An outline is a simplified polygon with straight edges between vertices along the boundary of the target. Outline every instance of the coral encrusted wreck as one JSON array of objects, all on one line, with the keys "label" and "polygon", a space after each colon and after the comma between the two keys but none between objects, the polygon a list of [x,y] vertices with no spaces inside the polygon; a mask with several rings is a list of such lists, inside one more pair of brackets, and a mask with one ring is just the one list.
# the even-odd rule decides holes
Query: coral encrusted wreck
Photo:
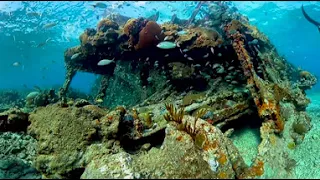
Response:
[{"label": "coral encrusted wreck", "polygon": [[[126,23],[118,23],[113,19],[124,19],[114,15],[102,20],[95,29],[88,28],[80,36],[80,45],[66,50],[64,56],[67,70],[65,83],[60,91],[61,102],[36,109],[28,117],[30,124],[26,132],[38,141],[37,151],[33,163],[35,168],[41,173],[43,178],[258,178],[291,177],[290,170],[295,161],[291,159],[288,152],[292,150],[292,144],[298,147],[311,127],[310,119],[305,111],[310,101],[306,97],[305,90],[312,87],[318,80],[310,73],[296,68],[279,55],[266,36],[255,27],[249,24],[246,18],[220,3],[211,3],[208,8],[220,18],[212,18],[208,24],[200,20],[182,20],[160,24],[147,18],[128,19]],[[68,103],[67,91],[73,77],[79,70],[101,75],[95,104],[84,100],[76,100],[72,103]],[[247,163],[232,139],[233,133],[240,131],[243,125],[251,125],[259,129],[259,144],[254,148],[256,153],[251,162]],[[160,48],[156,45],[163,41],[168,41],[176,45],[171,48]],[[3,115],[0,126],[10,127],[10,116]],[[115,61],[105,66],[97,65],[102,58]]]}]

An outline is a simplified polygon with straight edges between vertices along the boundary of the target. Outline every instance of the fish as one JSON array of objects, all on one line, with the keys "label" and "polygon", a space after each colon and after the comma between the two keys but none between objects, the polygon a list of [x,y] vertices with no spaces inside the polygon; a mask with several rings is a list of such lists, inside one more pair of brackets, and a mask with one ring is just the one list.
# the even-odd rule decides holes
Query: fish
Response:
[{"label": "fish", "polygon": [[188,60],[192,61],[194,60],[190,57],[187,57]]},{"label": "fish", "polygon": [[258,44],[258,40],[256,39],[253,40],[248,42],[248,44]]},{"label": "fish", "polygon": [[172,42],[168,41],[164,41],[160,42],[157,46],[158,48],[163,49],[174,49],[176,46],[176,44]]},{"label": "fish", "polygon": [[95,8],[107,8],[107,5],[106,4],[101,2],[97,2],[97,3],[90,6],[93,6]]},{"label": "fish", "polygon": [[207,58],[209,55],[209,53],[207,53],[207,54],[203,56],[203,58]]},{"label": "fish", "polygon": [[45,42],[46,43],[48,43],[51,39],[52,38],[47,38]]},{"label": "fish", "polygon": [[191,66],[195,67],[201,67],[201,65],[199,64],[196,64]]},{"label": "fish", "polygon": [[95,100],[96,103],[103,103],[103,99],[100,98],[100,99]]},{"label": "fish", "polygon": [[12,65],[16,67],[21,65],[21,63],[19,62],[14,62]]},{"label": "fish", "polygon": [[53,23],[48,23],[43,26],[43,29],[48,29],[53,27],[57,25],[57,23],[55,22],[51,22]]},{"label": "fish", "polygon": [[187,32],[183,30],[176,33],[179,35],[183,35],[187,33]]},{"label": "fish", "polygon": [[319,32],[320,32],[320,22],[318,22],[311,18],[305,11],[303,5],[301,6],[302,12],[303,14],[306,19],[311,23],[317,27]]},{"label": "fish", "polygon": [[216,63],[214,64],[213,64],[212,68],[214,69],[221,66],[220,64]]},{"label": "fish", "polygon": [[52,38],[47,38],[46,41],[38,44],[37,47],[42,47],[46,45],[51,39]]},{"label": "fish", "polygon": [[167,35],[164,39],[164,41],[166,41],[171,37],[168,36]]},{"label": "fish", "polygon": [[109,65],[109,64],[114,62],[114,60],[104,59],[102,60],[100,60],[97,65],[100,66],[102,66]]},{"label": "fish", "polygon": [[214,53],[214,48],[212,46],[210,49],[212,53],[213,55]]},{"label": "fish", "polygon": [[76,53],[71,56],[71,60],[73,60],[77,58],[81,53]]},{"label": "fish", "polygon": [[34,12],[28,12],[25,14],[29,16],[38,17],[38,16],[41,17],[42,15],[42,13]]},{"label": "fish", "polygon": [[33,86],[34,90],[35,90],[39,92],[41,92],[42,91],[40,87],[36,85]]}]

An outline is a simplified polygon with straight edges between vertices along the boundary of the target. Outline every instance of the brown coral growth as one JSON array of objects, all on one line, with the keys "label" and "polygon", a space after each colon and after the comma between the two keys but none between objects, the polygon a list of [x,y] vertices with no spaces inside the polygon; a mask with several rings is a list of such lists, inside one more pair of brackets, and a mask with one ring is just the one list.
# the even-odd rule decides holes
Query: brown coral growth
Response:
[{"label": "brown coral growth", "polygon": [[102,31],[104,32],[111,28],[111,29],[116,30],[118,30],[119,26],[116,22],[114,22],[109,19],[106,18],[102,20],[98,23],[97,27],[97,31]]},{"label": "brown coral growth", "polygon": [[168,121],[173,121],[179,123],[177,124],[181,124],[182,122],[183,117],[184,113],[184,108],[180,109],[181,110],[176,110],[176,108],[172,105],[174,104],[165,104],[166,110],[167,108],[168,113],[164,115],[164,118]]},{"label": "brown coral growth", "polygon": [[162,39],[163,41],[163,35],[161,35],[161,29],[159,25],[155,22],[153,21],[149,21],[144,28],[140,31],[139,36],[139,40],[137,45],[135,45],[135,48],[136,50],[150,47],[157,45]]}]

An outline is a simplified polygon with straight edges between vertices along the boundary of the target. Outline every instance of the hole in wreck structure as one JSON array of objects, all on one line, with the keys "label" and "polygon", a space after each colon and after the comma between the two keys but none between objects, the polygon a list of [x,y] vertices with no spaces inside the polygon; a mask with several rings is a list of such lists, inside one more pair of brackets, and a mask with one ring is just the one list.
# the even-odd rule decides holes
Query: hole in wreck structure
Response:
[{"label": "hole in wreck structure", "polygon": [[203,78],[197,78],[193,79],[189,78],[191,79],[176,80],[172,80],[172,84],[173,84],[176,91],[182,92],[190,88],[191,87],[193,87],[193,90],[198,91],[203,91],[207,90],[208,86],[208,81]]},{"label": "hole in wreck structure", "polygon": [[70,88],[77,89],[81,89],[81,92],[86,94],[90,93],[92,85],[93,86],[95,82],[96,81],[94,81],[96,77],[95,78],[95,74],[90,73],[86,72],[78,71],[73,78],[70,85]]},{"label": "hole in wreck structure", "polygon": [[144,144],[149,143],[150,143],[151,147],[149,148],[150,150],[153,146],[154,147],[160,148],[164,140],[165,136],[165,128],[162,129],[148,136],[144,137],[143,137],[137,140],[132,139],[127,136],[123,136],[120,140],[120,144],[121,146],[127,153],[134,154],[138,153],[140,149]]},{"label": "hole in wreck structure", "polygon": [[80,179],[81,176],[85,170],[85,168],[76,168],[72,170],[66,175],[67,179]]},{"label": "hole in wreck structure", "polygon": [[257,113],[251,113],[253,114],[245,115],[236,120],[232,121],[221,129],[224,132],[229,129],[233,127],[234,131],[230,137],[242,156],[246,164],[250,166],[257,155],[258,153],[258,146],[261,142],[260,133],[260,128],[262,125],[262,121],[259,117]]}]

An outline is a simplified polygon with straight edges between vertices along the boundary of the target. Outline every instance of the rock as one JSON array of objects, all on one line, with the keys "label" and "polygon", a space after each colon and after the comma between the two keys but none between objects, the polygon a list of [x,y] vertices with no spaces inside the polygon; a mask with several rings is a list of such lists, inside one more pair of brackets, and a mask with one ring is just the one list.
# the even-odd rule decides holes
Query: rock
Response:
[{"label": "rock", "polygon": [[117,133],[117,124],[120,121],[116,117],[109,119],[106,112],[96,106],[90,105],[82,107],[73,107],[61,108],[58,103],[44,107],[39,108],[29,115],[31,124],[28,129],[28,133],[37,139],[39,144],[38,151],[38,155],[35,160],[35,167],[47,178],[70,178],[72,177],[79,178],[82,173],[81,168],[89,162],[92,156],[88,157],[84,156],[89,145],[95,142],[105,140]]},{"label": "rock", "polygon": [[[29,135],[23,134],[19,134],[10,132],[0,133],[0,159],[5,158],[18,159],[23,162],[31,165],[36,155],[36,150],[37,144],[36,140],[31,137]],[[29,137],[30,138],[26,138],[24,137]]]},{"label": "rock", "polygon": [[[244,162],[239,153],[231,141],[226,138],[220,130],[210,125],[215,132],[208,136],[207,140],[215,143],[215,146],[211,146],[209,142],[210,147],[201,147],[197,146],[193,139],[188,133],[178,130],[173,126],[168,124],[164,141],[160,148],[153,147],[149,151],[135,155],[131,155],[122,151],[116,154],[107,154],[93,158],[93,160],[89,163],[81,177],[82,179],[101,178],[131,178],[135,177],[144,178],[214,178],[234,178],[236,174],[240,174],[245,166]],[[202,122],[196,126],[205,126],[209,124],[202,120],[198,120]],[[185,121],[190,121],[191,116],[185,116]],[[149,143],[142,146],[149,147]],[[238,168],[233,169],[233,165]]]},{"label": "rock", "polygon": [[105,179],[105,178],[109,179],[118,178],[131,178],[131,180],[134,176],[133,175],[134,171],[130,168],[132,159],[130,155],[124,152],[121,152],[117,154],[111,154],[113,155],[108,154],[98,158],[94,158],[86,167],[84,172],[81,176],[81,179]]},{"label": "rock", "polygon": [[41,174],[28,164],[25,163],[18,159],[5,158],[7,159],[2,159],[0,162],[0,178],[3,179],[41,179]]},{"label": "rock", "polygon": [[18,109],[10,109],[10,110],[0,113],[0,131],[4,132],[9,131],[15,132],[26,131],[27,127],[30,123],[28,122],[28,118],[29,114],[25,113]]}]

